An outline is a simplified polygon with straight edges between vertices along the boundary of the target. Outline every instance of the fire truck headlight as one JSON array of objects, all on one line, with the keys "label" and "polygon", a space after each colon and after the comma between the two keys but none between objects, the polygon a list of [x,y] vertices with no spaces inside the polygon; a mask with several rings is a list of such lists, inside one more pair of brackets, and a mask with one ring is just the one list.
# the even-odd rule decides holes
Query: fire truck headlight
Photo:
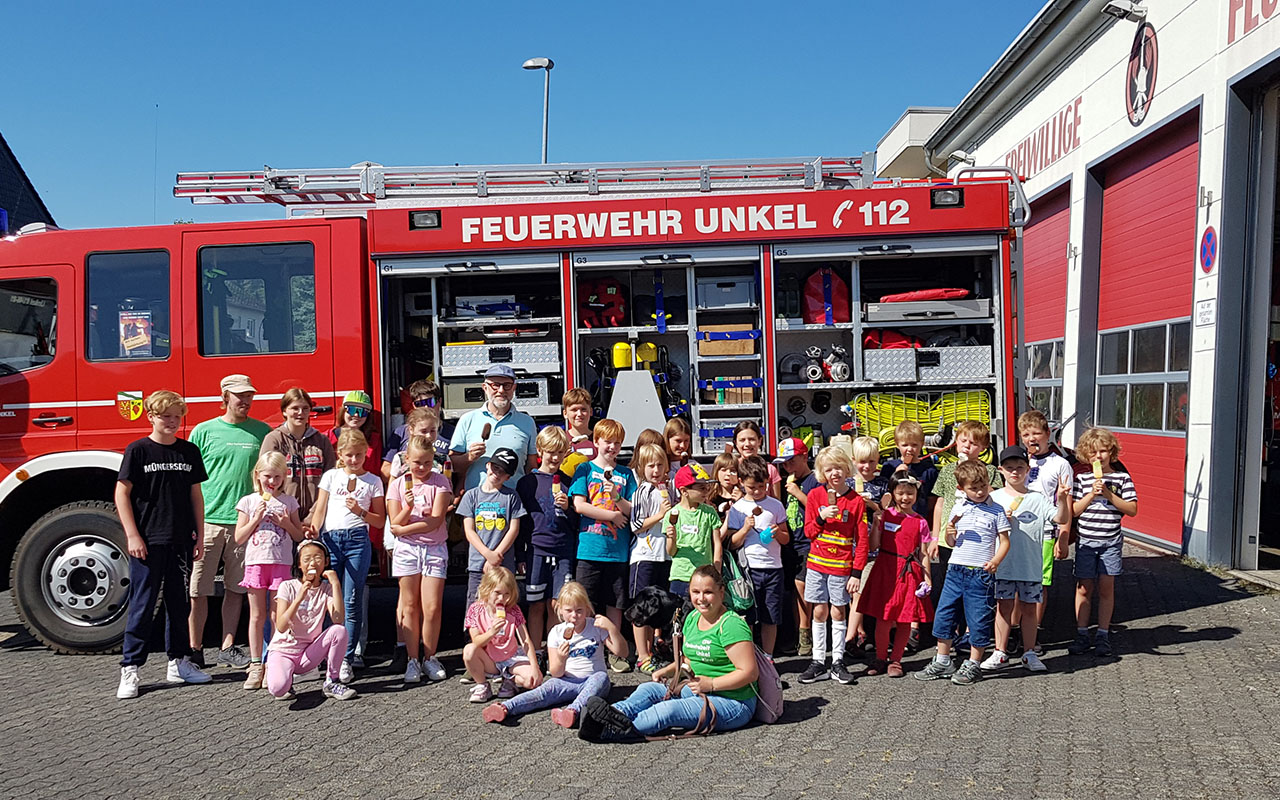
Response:
[{"label": "fire truck headlight", "polygon": [[441,228],[441,210],[423,210],[421,211],[411,211],[409,217],[409,226],[410,230],[433,230]]},{"label": "fire truck headlight", "polygon": [[963,188],[955,187],[948,187],[946,188],[936,188],[931,190],[931,208],[960,208],[964,206],[964,199]]}]

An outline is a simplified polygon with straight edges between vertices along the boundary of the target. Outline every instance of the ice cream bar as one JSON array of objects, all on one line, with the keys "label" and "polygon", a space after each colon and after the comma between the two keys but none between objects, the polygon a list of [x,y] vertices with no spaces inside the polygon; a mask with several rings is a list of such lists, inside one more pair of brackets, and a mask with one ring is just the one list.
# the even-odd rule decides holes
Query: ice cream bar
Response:
[{"label": "ice cream bar", "polygon": [[271,499],[272,495],[268,490],[264,489],[261,492],[261,496],[264,502],[264,503],[268,503]]},{"label": "ice cream bar", "polygon": [[1095,479],[1101,479],[1103,476],[1102,466],[1100,460],[1094,459],[1092,465],[1093,475]]},{"label": "ice cream bar", "polygon": [[730,501],[725,501],[719,506],[718,511],[722,514],[726,512],[730,506]]},{"label": "ice cream bar", "polygon": [[552,490],[554,495],[558,496],[563,494],[561,483],[560,476],[557,474],[552,476]]},{"label": "ice cream bar", "polygon": [[668,518],[669,523],[674,526],[678,521],[679,516],[678,512],[673,510],[669,515]]},{"label": "ice cream bar", "polygon": [[356,489],[358,481],[357,476],[351,476],[348,481],[347,486],[347,493],[353,493]]},{"label": "ice cream bar", "polygon": [[309,569],[307,573],[308,578],[309,577],[313,577],[317,574],[315,569]]},{"label": "ice cream bar", "polygon": [[483,428],[481,432],[481,440],[486,441],[490,437],[492,429],[491,423],[486,423]]},{"label": "ice cream bar", "polygon": [[1022,496],[1019,496],[1012,499],[1010,506],[1010,512],[1016,512],[1019,507],[1024,499]]},{"label": "ice cream bar", "polygon": [[788,475],[786,482],[788,484],[792,484],[796,483],[796,475]]},{"label": "ice cream bar", "polygon": [[733,445],[727,442],[724,446],[724,454],[731,454],[733,451]]},{"label": "ice cream bar", "polygon": [[763,509],[758,505],[753,508],[752,513],[753,516],[759,516],[763,513]]},{"label": "ice cream bar", "polygon": [[446,458],[443,465],[443,476],[452,483],[453,473],[451,459]]},{"label": "ice cream bar", "polygon": [[501,620],[505,620],[507,615],[506,608],[505,606],[498,606],[495,610],[495,615],[496,619]]},{"label": "ice cream bar", "polygon": [[863,477],[859,474],[854,476],[855,482],[855,491],[860,494],[865,491],[865,481]]},{"label": "ice cream bar", "polygon": [[406,502],[411,508],[414,504],[415,498],[413,492],[414,480],[411,472],[405,472],[404,493]]},{"label": "ice cream bar", "polygon": [[665,501],[669,500],[670,497],[668,488],[665,485],[659,488],[660,497]]}]

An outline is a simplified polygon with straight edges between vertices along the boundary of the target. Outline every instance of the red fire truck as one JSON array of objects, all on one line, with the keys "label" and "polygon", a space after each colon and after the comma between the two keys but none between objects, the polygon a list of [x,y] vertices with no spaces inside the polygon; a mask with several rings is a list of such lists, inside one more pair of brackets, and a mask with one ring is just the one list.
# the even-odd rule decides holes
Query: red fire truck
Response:
[{"label": "red fire truck", "polygon": [[201,203],[269,203],[285,207],[286,220],[71,231],[30,227],[0,241],[0,544],[20,617],[37,638],[61,652],[94,652],[115,647],[122,635],[127,571],[123,536],[110,501],[123,447],[147,431],[140,398],[161,387],[181,391],[190,405],[187,426],[219,414],[218,382],[228,372],[248,373],[260,391],[255,414],[278,422],[277,400],[289,387],[304,386],[317,400],[315,427],[333,426],[338,399],[351,389],[368,389],[388,428],[405,412],[404,386],[430,376],[443,386],[447,419],[483,403],[479,377],[491,363],[509,363],[519,374],[516,404],[543,424],[559,420],[559,397],[568,386],[591,388],[599,412],[623,419],[630,437],[677,414],[692,423],[695,456],[721,453],[739,420],[758,421],[771,441],[794,434],[820,444],[841,433],[878,435],[887,452],[897,422],[917,418],[931,435],[964,418],[984,419],[1003,440],[1020,401],[1019,236],[1029,212],[1017,179],[1005,170],[966,170],[947,181],[875,181],[872,153],[860,158],[390,169],[370,162],[345,169],[179,174],[174,194]]}]

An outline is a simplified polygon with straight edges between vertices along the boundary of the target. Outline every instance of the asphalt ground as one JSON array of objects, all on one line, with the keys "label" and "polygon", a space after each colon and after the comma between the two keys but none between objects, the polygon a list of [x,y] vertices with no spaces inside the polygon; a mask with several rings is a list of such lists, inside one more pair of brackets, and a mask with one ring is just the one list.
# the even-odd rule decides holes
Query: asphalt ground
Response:
[{"label": "asphalt ground", "polygon": [[[215,667],[212,685],[165,685],[163,651],[142,669],[143,691],[138,700],[117,701],[118,656],[57,656],[24,633],[9,602],[0,604],[0,798],[199,797],[734,798],[1008,797],[1029,798],[1276,798],[1280,787],[1280,595],[1265,594],[1167,557],[1129,547],[1117,589],[1116,657],[1069,656],[1064,649],[1073,632],[1069,562],[1060,562],[1048,620],[1047,675],[1011,669],[970,687],[883,677],[861,677],[854,686],[796,683],[803,660],[780,658],[787,708],[781,722],[710,737],[629,745],[590,745],[552,724],[545,710],[506,726],[485,725],[456,678],[462,667],[457,649],[444,653],[449,681],[404,688],[400,678],[371,664],[354,682],[361,696],[346,704],[323,698],[317,682],[299,683],[297,700],[287,703],[241,688],[243,673]],[[383,648],[394,595],[388,589],[374,594],[374,651]],[[643,675],[616,675],[613,699],[622,698]],[[921,668],[933,652],[929,649],[905,661],[909,672]],[[460,601],[454,598],[445,621],[460,620]]]}]

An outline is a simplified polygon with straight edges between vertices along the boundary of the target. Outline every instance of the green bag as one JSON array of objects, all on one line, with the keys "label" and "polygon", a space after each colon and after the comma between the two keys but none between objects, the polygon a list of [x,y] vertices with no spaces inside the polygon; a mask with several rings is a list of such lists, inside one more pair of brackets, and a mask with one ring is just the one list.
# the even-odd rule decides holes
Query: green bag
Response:
[{"label": "green bag", "polygon": [[749,568],[745,565],[738,562],[738,554],[732,553],[726,553],[724,563],[726,590],[726,605],[732,610],[741,614],[750,610],[754,604],[754,588]]}]

